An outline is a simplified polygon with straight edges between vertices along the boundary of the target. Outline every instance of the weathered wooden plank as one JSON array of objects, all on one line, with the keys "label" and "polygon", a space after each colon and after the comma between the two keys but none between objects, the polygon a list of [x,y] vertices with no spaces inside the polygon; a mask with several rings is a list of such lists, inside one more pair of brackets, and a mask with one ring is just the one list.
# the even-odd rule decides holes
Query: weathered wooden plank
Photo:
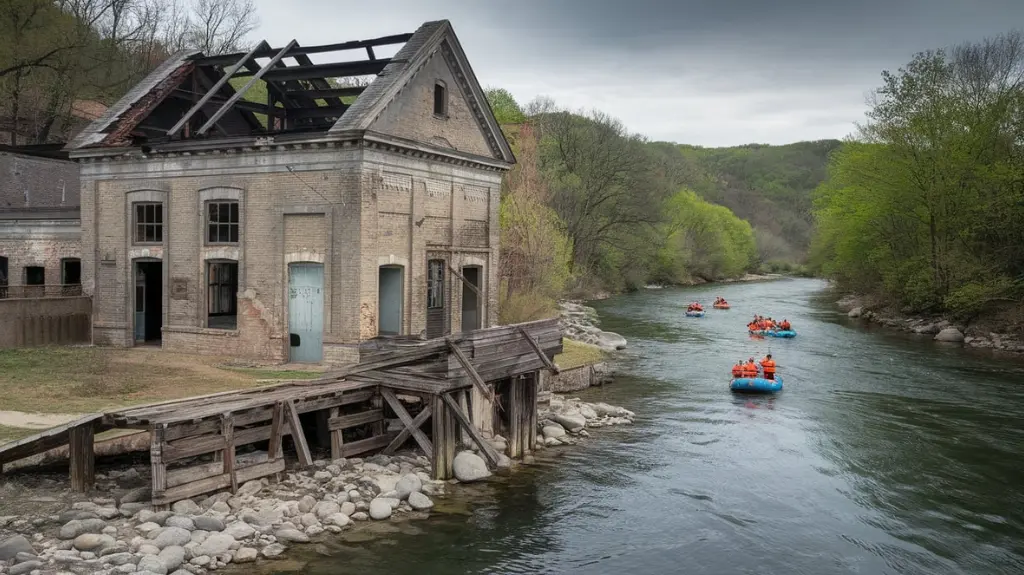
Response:
[{"label": "weathered wooden plank", "polygon": [[491,464],[496,466],[498,462],[498,454],[494,448],[485,439],[475,427],[469,419],[468,415],[463,412],[459,407],[458,403],[452,398],[450,394],[444,394],[439,396],[454,416],[456,420],[469,434],[471,438]]},{"label": "weathered wooden plank", "polygon": [[167,482],[166,465],[163,461],[162,456],[165,443],[165,438],[166,426],[156,426],[151,432],[151,443],[150,456],[151,470],[152,498],[155,500],[163,497],[167,486]]},{"label": "weathered wooden plank", "polygon": [[94,426],[92,420],[70,429],[69,440],[70,479],[72,490],[79,492],[84,492],[91,488],[95,481]]},{"label": "weathered wooden plank", "polygon": [[[382,452],[387,455],[393,454],[398,449],[411,437],[411,432],[408,427],[404,427],[391,442]],[[428,404],[422,409],[412,421],[414,428],[420,428],[426,420],[430,418],[432,412]]]},{"label": "weathered wooden plank", "polygon": [[[194,497],[198,495],[227,488],[231,485],[231,479],[226,473],[183,484],[168,489],[159,496],[154,495],[153,504],[157,506],[167,505],[183,499]],[[242,483],[285,471],[285,462],[282,458],[236,469],[237,481]]]},{"label": "weathered wooden plank", "polygon": [[522,417],[522,382],[515,379],[511,383],[508,387],[509,395],[508,409],[507,410],[510,429],[507,436],[510,457],[517,458],[521,456],[521,439],[520,435],[523,424]]},{"label": "weathered wooden plank", "polygon": [[538,357],[547,367],[551,372],[556,374],[559,373],[559,369],[554,364],[542,349],[536,339],[524,328],[520,327],[519,331],[535,351]]},{"label": "weathered wooden plank", "polygon": [[466,371],[470,379],[478,388],[481,392],[488,396],[493,400],[493,393],[488,388],[485,382],[479,375],[463,352],[453,341],[449,339],[449,348],[456,359]]},{"label": "weathered wooden plank", "polygon": [[210,477],[223,475],[223,461],[214,461],[212,462],[195,464],[185,467],[181,467],[167,470],[166,475],[166,484],[167,488],[171,488]]},{"label": "weathered wooden plank", "polygon": [[215,451],[221,450],[225,448],[225,437],[220,433],[195,437],[191,437],[166,443],[164,449],[164,459],[165,463],[169,463]]},{"label": "weathered wooden plank", "polygon": [[293,432],[291,436],[294,442],[298,456],[300,468],[308,467],[312,465],[313,461],[301,424],[294,402],[288,401],[284,403],[285,415],[288,422]]},{"label": "weathered wooden plank", "polygon": [[37,434],[11,442],[0,445],[0,465],[45,452],[68,443],[70,439],[70,429],[92,423],[99,431],[105,430],[108,426],[99,423],[104,414],[98,413],[93,413],[67,423],[43,431]]},{"label": "weathered wooden plank", "polygon": [[[330,433],[330,440],[332,459],[338,459],[342,457],[341,452],[344,441],[342,431],[341,429],[332,429]],[[330,425],[330,421],[339,418],[340,414],[340,408],[335,407],[331,408],[330,407],[328,425]]]},{"label": "weathered wooden plank", "polygon": [[331,417],[328,421],[328,427],[331,431],[347,429],[353,427],[383,420],[383,410],[377,409],[364,412],[342,416]]},{"label": "weathered wooden plank", "polygon": [[431,460],[431,469],[432,479],[441,480],[449,479],[453,473],[452,467],[454,456],[456,439],[449,424],[451,417],[450,410],[442,399],[443,396],[431,396],[430,401],[431,408],[432,434],[435,448]]},{"label": "weathered wooden plank", "polygon": [[432,457],[433,451],[433,446],[430,440],[416,424],[414,420],[408,413],[404,407],[391,390],[382,387],[380,391],[381,395],[412,435],[427,457]]},{"label": "weathered wooden plank", "polygon": [[232,418],[227,414],[222,417],[222,433],[224,442],[223,461],[223,472],[230,477],[231,492],[236,493],[238,489],[238,482],[235,470],[236,457],[234,439],[234,428]]},{"label": "weathered wooden plank", "polygon": [[341,457],[348,457],[360,454],[387,446],[399,432],[387,432],[387,433],[361,440],[345,443],[341,448]]},{"label": "weathered wooden plank", "polygon": [[268,460],[274,460],[283,456],[283,448],[282,443],[284,420],[284,407],[282,402],[278,402],[274,404],[272,411],[272,420],[269,438],[268,455]]},{"label": "weathered wooden plank", "polygon": [[[471,415],[472,413],[469,406],[469,401],[468,397],[469,393],[467,390],[459,390],[453,393],[457,396],[460,410]],[[463,429],[461,432],[460,442],[463,444],[468,445],[471,439],[467,431]]]}]

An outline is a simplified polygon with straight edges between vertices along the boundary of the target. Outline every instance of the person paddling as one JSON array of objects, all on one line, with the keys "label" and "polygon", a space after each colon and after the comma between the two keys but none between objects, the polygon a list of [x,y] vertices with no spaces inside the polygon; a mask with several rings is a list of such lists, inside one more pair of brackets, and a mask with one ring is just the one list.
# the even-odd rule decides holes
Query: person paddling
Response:
[{"label": "person paddling", "polygon": [[760,362],[764,374],[764,378],[768,380],[775,380],[776,365],[770,353]]}]

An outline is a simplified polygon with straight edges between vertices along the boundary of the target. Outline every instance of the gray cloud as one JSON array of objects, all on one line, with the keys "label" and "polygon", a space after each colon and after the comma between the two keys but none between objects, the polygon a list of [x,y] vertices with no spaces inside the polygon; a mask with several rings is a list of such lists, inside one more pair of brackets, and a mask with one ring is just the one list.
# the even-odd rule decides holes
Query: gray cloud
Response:
[{"label": "gray cloud", "polygon": [[304,44],[332,42],[414,30],[423,20],[451,19],[483,85],[507,87],[523,104],[542,94],[569,108],[597,108],[619,118],[632,130],[656,139],[711,146],[752,142],[775,143],[846,136],[864,116],[866,94],[880,83],[880,71],[904,65],[916,52],[1003,33],[1024,20],[1024,0],[652,0],[519,0],[515,3],[480,0],[393,0],[376,8],[330,0],[257,1],[263,26],[256,33],[278,45],[294,37]]}]

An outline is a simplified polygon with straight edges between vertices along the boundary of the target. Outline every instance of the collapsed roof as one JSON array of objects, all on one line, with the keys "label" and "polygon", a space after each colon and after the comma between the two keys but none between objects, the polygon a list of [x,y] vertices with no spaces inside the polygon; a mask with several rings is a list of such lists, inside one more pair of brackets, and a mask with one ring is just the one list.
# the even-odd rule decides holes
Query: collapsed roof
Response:
[{"label": "collapsed roof", "polygon": [[[364,130],[443,42],[456,57],[470,93],[467,98],[490,140],[497,156],[511,162],[515,161],[448,20],[423,23],[415,32],[341,43],[303,47],[295,39],[282,47],[273,47],[264,40],[245,53],[208,56],[196,51],[185,51],[168,59],[68,144],[68,151],[90,148],[121,148],[189,141],[330,134]],[[328,61],[316,63],[309,56],[343,53]],[[378,57],[378,53],[389,52],[399,47],[392,57]]]}]

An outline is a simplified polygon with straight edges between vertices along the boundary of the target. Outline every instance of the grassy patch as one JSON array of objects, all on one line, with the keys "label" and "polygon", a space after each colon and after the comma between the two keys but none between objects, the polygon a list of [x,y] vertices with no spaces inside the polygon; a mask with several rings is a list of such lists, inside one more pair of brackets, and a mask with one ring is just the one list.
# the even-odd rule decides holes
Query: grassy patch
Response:
[{"label": "grassy patch", "polygon": [[6,426],[0,425],[0,444],[1,444],[16,440],[39,432],[40,430],[36,429],[32,429]]},{"label": "grassy patch", "polygon": [[604,360],[606,356],[605,352],[596,346],[568,339],[563,339],[563,353],[555,356],[554,361],[561,369],[569,369],[583,365],[596,363]]},{"label": "grassy patch", "polygon": [[311,372],[251,369],[223,369],[217,366],[226,362],[229,358],[171,353],[156,349],[121,349],[78,347],[46,347],[38,348],[0,350],[0,393],[3,409],[47,413],[81,413],[260,386],[259,379],[274,379],[283,374],[290,379],[307,378]]}]

